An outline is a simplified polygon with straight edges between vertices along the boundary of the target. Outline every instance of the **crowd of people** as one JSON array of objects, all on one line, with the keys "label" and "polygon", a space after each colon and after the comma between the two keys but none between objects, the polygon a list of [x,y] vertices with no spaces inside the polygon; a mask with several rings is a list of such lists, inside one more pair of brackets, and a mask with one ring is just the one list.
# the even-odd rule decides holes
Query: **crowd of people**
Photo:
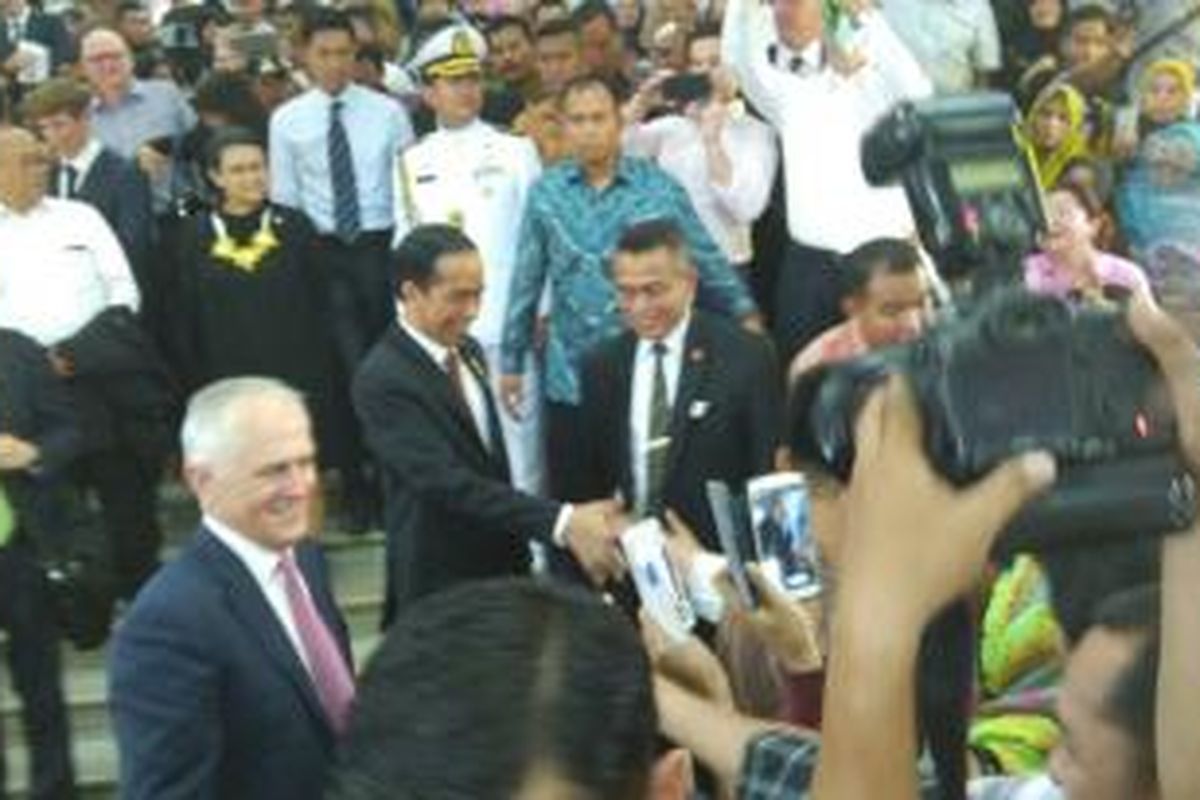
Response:
[{"label": "crowd of people", "polygon": [[[1200,797],[1200,629],[1192,608],[1200,574],[1200,531],[1070,552],[991,558],[989,544],[1018,509],[1054,481],[1053,460],[1035,452],[1004,464],[974,487],[953,489],[930,467],[912,394],[898,378],[873,393],[858,416],[853,477],[840,481],[806,458],[795,390],[828,366],[914,340],[936,323],[952,293],[922,247],[903,188],[870,184],[860,164],[860,138],[897,103],[988,90],[1012,98],[1015,137],[1042,194],[1046,225],[1010,280],[1071,306],[1119,309],[1167,378],[1187,467],[1200,479],[1196,338],[1200,333],[1200,7],[1166,0],[340,0],[0,0],[0,623],[30,753],[29,797],[62,800],[77,796],[58,639],[94,647],[110,636],[109,691],[123,798],[310,798],[909,798],[1182,800]],[[803,472],[820,597],[798,601],[751,564],[755,607],[734,587],[707,489],[779,471]],[[358,676],[317,534],[385,531],[383,643]],[[635,520],[658,518],[678,582],[703,620],[683,641],[640,612],[619,538]],[[179,482],[195,497],[203,519],[190,542],[163,564],[163,486]],[[941,649],[929,631],[957,621],[969,632],[969,653]]]}]

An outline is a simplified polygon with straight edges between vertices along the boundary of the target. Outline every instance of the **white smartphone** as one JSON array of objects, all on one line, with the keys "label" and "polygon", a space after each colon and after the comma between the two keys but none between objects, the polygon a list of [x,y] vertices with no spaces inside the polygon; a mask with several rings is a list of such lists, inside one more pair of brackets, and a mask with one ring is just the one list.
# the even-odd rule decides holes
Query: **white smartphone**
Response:
[{"label": "white smartphone", "polygon": [[665,534],[658,520],[650,518],[636,523],[621,534],[620,540],[640,601],[651,617],[666,633],[672,641],[679,642],[687,639],[696,623],[696,615],[680,580],[667,556]]}]

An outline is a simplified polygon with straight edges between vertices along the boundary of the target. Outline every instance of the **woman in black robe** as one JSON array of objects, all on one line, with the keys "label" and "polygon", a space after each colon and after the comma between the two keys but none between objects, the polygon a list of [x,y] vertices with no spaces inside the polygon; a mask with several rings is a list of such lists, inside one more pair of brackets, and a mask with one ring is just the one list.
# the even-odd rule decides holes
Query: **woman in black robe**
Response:
[{"label": "woman in black robe", "polygon": [[313,228],[300,212],[267,203],[267,159],[261,140],[249,129],[219,128],[209,143],[206,160],[208,176],[216,190],[216,208],[188,219],[179,244],[177,300],[172,311],[173,361],[189,392],[217,379],[241,375],[262,375],[282,379],[305,395],[314,420],[323,465],[340,466],[345,450],[347,409],[339,408],[325,287]]}]

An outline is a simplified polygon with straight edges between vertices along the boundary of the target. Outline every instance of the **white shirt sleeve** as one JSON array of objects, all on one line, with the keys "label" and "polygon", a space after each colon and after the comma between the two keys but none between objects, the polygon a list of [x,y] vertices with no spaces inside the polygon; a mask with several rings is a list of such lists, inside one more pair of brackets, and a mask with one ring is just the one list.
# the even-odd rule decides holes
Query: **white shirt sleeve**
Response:
[{"label": "white shirt sleeve", "polygon": [[902,100],[929,97],[933,92],[933,84],[916,59],[891,28],[881,12],[869,10],[861,14],[862,34],[862,45],[869,60],[867,68],[872,70],[884,89],[887,107]]},{"label": "white shirt sleeve", "polygon": [[108,306],[125,306],[135,312],[140,309],[140,294],[124,251],[108,224],[91,206],[79,204],[81,223],[88,226],[87,239],[91,242],[96,270],[103,288]]},{"label": "white shirt sleeve", "polygon": [[779,156],[773,131],[759,121],[748,117],[739,122],[727,123],[722,136],[723,145],[734,167],[730,183],[724,186],[710,180],[714,195],[722,208],[742,224],[751,224],[763,213],[768,203],[778,164]]},{"label": "white shirt sleeve", "polygon": [[752,4],[747,0],[728,0],[722,32],[722,60],[734,73],[744,94],[762,115],[778,128],[782,123],[783,100],[788,90],[795,82],[795,78],[771,65],[767,55],[768,38],[765,34],[771,21],[764,16],[766,9]]},{"label": "white shirt sleeve", "polygon": [[1002,66],[1002,54],[997,22],[990,2],[983,1],[977,3],[978,25],[976,32],[976,40],[972,54],[973,65],[977,73],[986,73],[998,71]]}]

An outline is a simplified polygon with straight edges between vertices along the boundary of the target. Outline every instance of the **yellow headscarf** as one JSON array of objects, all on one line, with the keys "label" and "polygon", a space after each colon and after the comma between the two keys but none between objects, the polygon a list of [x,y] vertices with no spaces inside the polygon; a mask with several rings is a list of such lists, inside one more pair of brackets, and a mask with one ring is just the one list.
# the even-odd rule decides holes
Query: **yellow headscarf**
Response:
[{"label": "yellow headscarf", "polygon": [[[1148,92],[1151,82],[1160,74],[1167,74],[1177,79],[1183,88],[1185,97],[1190,101],[1194,98],[1196,89],[1196,76],[1195,69],[1189,62],[1179,59],[1159,59],[1149,64],[1143,72],[1139,84],[1139,88],[1143,94]],[[1187,105],[1183,110],[1186,114]]]},{"label": "yellow headscarf", "polygon": [[[1087,129],[1087,101],[1079,91],[1067,83],[1055,83],[1043,90],[1034,101],[1025,119],[1023,133],[1034,154],[1040,183],[1043,189],[1051,189],[1065,170],[1074,160],[1090,155],[1089,133]],[[1061,102],[1065,108],[1069,128],[1061,144],[1052,152],[1043,152],[1037,147],[1034,132],[1035,121],[1043,108],[1053,102]]]}]

